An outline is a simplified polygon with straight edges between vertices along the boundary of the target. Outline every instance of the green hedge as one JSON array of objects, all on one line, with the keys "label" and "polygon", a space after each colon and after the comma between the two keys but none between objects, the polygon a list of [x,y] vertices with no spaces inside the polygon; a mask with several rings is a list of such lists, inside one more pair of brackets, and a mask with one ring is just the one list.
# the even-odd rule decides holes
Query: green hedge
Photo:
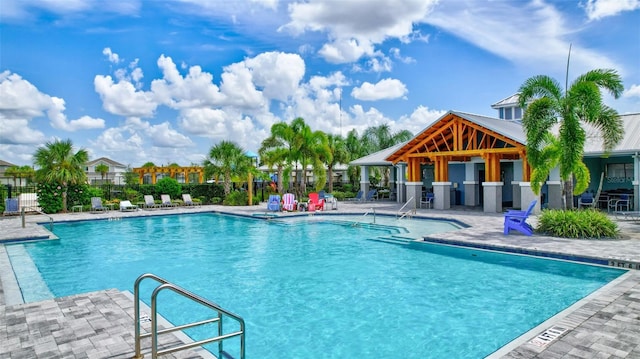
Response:
[{"label": "green hedge", "polygon": [[539,217],[536,231],[545,234],[557,237],[570,238],[595,239],[611,239],[619,237],[619,229],[615,223],[603,213],[595,209],[585,210],[544,210]]}]

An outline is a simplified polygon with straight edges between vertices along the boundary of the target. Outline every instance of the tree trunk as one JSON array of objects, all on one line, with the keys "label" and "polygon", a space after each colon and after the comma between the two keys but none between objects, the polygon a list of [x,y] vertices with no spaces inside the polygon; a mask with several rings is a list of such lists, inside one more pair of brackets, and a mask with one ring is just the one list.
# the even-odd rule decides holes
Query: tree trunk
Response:
[{"label": "tree trunk", "polygon": [[567,209],[572,209],[574,208],[573,197],[573,175],[570,175],[569,180],[564,181],[564,208]]},{"label": "tree trunk", "polygon": [[67,187],[66,183],[63,183],[62,201],[63,213],[67,213]]}]

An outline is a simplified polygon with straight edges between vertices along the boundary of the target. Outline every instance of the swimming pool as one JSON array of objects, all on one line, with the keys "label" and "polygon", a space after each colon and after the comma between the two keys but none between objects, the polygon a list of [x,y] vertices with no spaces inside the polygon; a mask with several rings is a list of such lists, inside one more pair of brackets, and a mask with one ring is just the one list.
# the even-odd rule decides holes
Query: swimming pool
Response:
[{"label": "swimming pool", "polygon": [[[153,272],[244,317],[247,324],[247,356],[263,358],[341,358],[374,357],[433,358],[475,358],[484,357],[533,327],[622,274],[621,270],[573,263],[456,248],[423,243],[398,245],[369,240],[399,233],[397,229],[341,222],[332,217],[298,218],[292,221],[268,221],[213,214],[190,215],[124,219],[120,221],[97,221],[57,224],[53,230],[61,240],[9,245],[7,249],[18,276],[20,271],[16,262],[32,260],[52,294],[61,296],[109,288],[131,290],[136,277],[145,272]],[[172,307],[160,306],[160,313],[177,324],[195,319],[199,312],[184,302]],[[436,224],[424,221],[425,232]]]}]

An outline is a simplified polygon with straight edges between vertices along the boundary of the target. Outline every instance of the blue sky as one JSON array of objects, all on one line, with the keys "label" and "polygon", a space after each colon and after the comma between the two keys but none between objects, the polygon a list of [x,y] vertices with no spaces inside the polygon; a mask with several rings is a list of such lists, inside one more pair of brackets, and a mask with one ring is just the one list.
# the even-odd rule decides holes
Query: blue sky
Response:
[{"label": "blue sky", "polygon": [[437,0],[316,0],[298,1],[264,0],[229,1],[163,0],[1,0],[0,13],[0,159],[19,165],[30,164],[36,148],[48,141],[70,138],[76,147],[88,149],[91,160],[104,156],[135,168],[150,160],[159,165],[175,162],[182,165],[200,164],[214,144],[230,139],[249,151],[256,151],[274,123],[301,117],[314,129],[343,135],[355,128],[360,134],[367,127],[388,124],[395,131],[405,129],[417,133],[450,109],[497,117],[490,105],[513,94],[527,78],[540,74],[549,75],[564,83],[568,49],[572,45],[569,80],[594,68],[614,68],[622,75],[625,91],[621,99],[606,98],[607,103],[621,113],[640,113],[640,0],[523,1]]}]

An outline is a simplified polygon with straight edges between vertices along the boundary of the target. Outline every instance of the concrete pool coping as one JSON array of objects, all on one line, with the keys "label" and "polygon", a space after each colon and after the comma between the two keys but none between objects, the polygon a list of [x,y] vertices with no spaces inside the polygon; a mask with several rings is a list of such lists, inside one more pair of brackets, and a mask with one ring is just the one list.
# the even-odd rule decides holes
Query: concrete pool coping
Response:
[{"label": "concrete pool coping", "polygon": [[[599,357],[640,358],[640,271],[632,270],[621,277],[495,352],[489,358],[558,358],[563,356],[584,358]],[[463,222],[470,227],[446,233],[438,234],[436,239],[451,244],[534,255],[548,253],[561,256],[604,260],[611,266],[640,269],[640,223],[629,221],[619,221],[625,239],[604,241],[584,240],[570,240],[541,236],[526,237],[518,234],[502,235],[502,214],[488,214],[471,210],[440,211],[429,209],[418,209],[415,216],[437,219],[445,219]],[[0,257],[0,340],[5,341],[14,325],[29,324],[30,312],[41,313],[41,308],[51,306],[51,301],[23,304],[14,303],[17,284],[10,284],[13,272],[10,266],[1,266],[2,256]],[[128,212],[53,214],[54,222],[86,220],[111,220],[135,216],[182,214],[202,212],[218,212],[253,217],[262,213],[273,216],[265,210],[266,205],[241,207],[209,206],[163,210]],[[26,216],[25,228],[21,227],[20,217],[0,218],[0,244],[7,239],[32,240],[50,236],[48,230],[37,223],[48,221],[45,216]],[[362,214],[374,208],[380,214],[395,216],[400,206],[393,202],[378,202],[356,203],[340,202],[339,211],[327,211],[323,214]],[[18,356],[33,352],[33,348],[43,343],[43,335],[33,335],[26,338],[11,349],[0,349],[0,358],[5,354]],[[115,357],[131,357],[133,352],[133,342],[129,343],[129,348],[119,342],[121,354],[105,351],[105,343],[115,340],[96,336],[91,348],[87,347],[86,353],[108,353]],[[131,299],[122,299],[110,290],[90,294],[122,308],[123,313],[133,304]],[[552,337],[554,325],[569,329],[556,336],[542,347],[536,339],[541,335]],[[78,302],[76,296],[61,298],[56,298],[54,302],[69,305]],[[7,317],[8,310],[13,313],[17,307],[25,320]],[[130,322],[128,329],[132,339],[133,327],[132,313],[128,313]],[[56,348],[49,339],[47,350],[55,352]],[[57,346],[58,353],[62,354],[68,344]],[[277,218],[301,214],[277,213]],[[59,324],[60,328],[65,328],[64,317]],[[80,326],[74,330],[82,332],[87,329]],[[35,328],[29,328],[36,333],[42,332]],[[127,300],[131,303],[122,305]]]}]

